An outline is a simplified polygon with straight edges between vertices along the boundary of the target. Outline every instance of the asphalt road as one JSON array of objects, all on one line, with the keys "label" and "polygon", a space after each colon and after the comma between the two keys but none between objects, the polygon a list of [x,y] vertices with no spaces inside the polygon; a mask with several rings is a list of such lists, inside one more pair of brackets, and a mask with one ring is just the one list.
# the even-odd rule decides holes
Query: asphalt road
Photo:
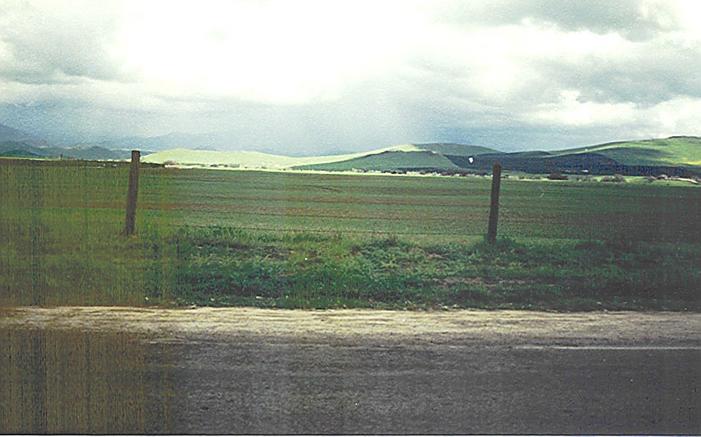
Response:
[{"label": "asphalt road", "polygon": [[[652,313],[599,313],[557,314],[518,312],[452,312],[442,313],[362,312],[297,312],[254,310],[235,310],[164,313],[135,310],[118,318],[113,312],[26,310],[5,313],[0,328],[14,344],[31,344],[16,335],[44,335],[40,348],[24,356],[24,364],[9,384],[39,386],[21,372],[32,363],[40,363],[46,391],[54,393],[49,384],[71,385],[71,378],[87,378],[88,399],[106,404],[89,410],[93,421],[74,428],[68,418],[51,418],[61,398],[39,399],[46,413],[36,422],[46,428],[0,426],[3,431],[79,431],[255,434],[360,433],[413,433],[646,434],[701,434],[701,319],[698,314]],[[119,347],[102,370],[92,357],[71,371],[53,372],[51,360],[35,358],[51,349],[54,358],[58,343],[60,350],[98,351],[97,358]],[[134,413],[98,418],[100,410],[132,408],[130,403],[139,403]],[[108,395],[93,394],[109,374]],[[67,347],[63,340],[69,337],[83,345]],[[86,395],[78,393],[70,398],[81,400]],[[362,318],[364,329],[355,324]]]},{"label": "asphalt road", "polygon": [[245,344],[185,344],[167,352],[181,357],[169,375],[176,393],[172,407],[173,419],[167,431],[206,433],[391,433],[490,434],[494,433],[677,434],[697,434],[701,432],[699,382],[701,358],[697,349],[524,349],[520,348],[440,345],[380,346],[314,344],[296,345],[253,342]]}]

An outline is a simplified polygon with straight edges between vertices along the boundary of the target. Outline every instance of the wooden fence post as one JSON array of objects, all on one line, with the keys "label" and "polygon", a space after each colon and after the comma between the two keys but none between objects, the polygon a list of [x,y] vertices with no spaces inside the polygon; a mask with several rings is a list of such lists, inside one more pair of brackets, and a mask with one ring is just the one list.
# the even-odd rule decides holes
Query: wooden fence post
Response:
[{"label": "wooden fence post", "polygon": [[140,151],[136,150],[132,150],[131,155],[131,162],[129,174],[129,179],[127,199],[125,225],[124,234],[128,236],[133,234],[135,230],[135,218],[137,203],[140,156]]},{"label": "wooden fence post", "polygon": [[491,191],[491,197],[489,221],[488,228],[487,241],[490,245],[496,243],[498,218],[499,202],[501,173],[502,167],[498,162],[493,165],[493,173]]}]

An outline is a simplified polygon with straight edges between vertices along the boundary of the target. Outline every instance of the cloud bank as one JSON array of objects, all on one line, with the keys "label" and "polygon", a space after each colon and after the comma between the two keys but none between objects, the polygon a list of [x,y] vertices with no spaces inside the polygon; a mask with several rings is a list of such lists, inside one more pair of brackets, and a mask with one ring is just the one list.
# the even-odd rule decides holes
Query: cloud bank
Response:
[{"label": "cloud bank", "polygon": [[271,148],[291,152],[336,149],[365,149],[405,142],[449,141],[477,143],[509,149],[552,148],[620,139],[701,133],[701,4],[694,1],[604,1],[566,2],[553,0],[468,2],[458,1],[133,1],[5,1],[0,5],[0,121],[63,142],[135,135],[160,135],[172,132],[219,132],[231,149]]}]

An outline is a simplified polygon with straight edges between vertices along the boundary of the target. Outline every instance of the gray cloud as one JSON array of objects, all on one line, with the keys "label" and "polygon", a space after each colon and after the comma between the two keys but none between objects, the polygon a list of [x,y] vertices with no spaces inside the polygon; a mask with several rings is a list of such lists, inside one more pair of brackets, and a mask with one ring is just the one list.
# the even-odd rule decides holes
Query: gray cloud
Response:
[{"label": "gray cloud", "polygon": [[[104,80],[115,80],[125,77],[117,59],[112,59],[106,49],[111,43],[118,25],[117,16],[113,14],[108,4],[83,4],[76,8],[61,10],[58,3],[41,3],[37,4],[24,1],[9,1],[3,3],[3,7],[0,11],[0,41],[8,52],[11,62],[6,62],[0,65],[0,76],[16,82],[42,84],[65,83],[74,83],[81,78],[88,78]],[[81,10],[82,6],[89,10]]]},{"label": "gray cloud", "polygon": [[604,61],[594,58],[584,58],[571,61],[552,59],[540,62],[535,66],[542,74],[544,87],[546,82],[557,87],[580,90],[583,98],[590,101],[612,103],[630,102],[641,105],[651,105],[666,101],[680,96],[701,97],[701,76],[696,72],[701,71],[701,45],[686,47],[654,43],[644,45],[631,52],[621,54]]},{"label": "gray cloud", "polygon": [[[311,31],[313,47],[283,45],[292,28],[304,32],[327,17],[311,17],[307,22],[293,23],[278,35],[269,22],[254,23],[246,40],[226,27],[227,19],[210,24],[206,8],[217,8],[216,3],[192,4],[201,17],[191,20],[196,31],[188,33],[187,15],[169,24],[167,1],[160,22],[153,27],[152,51],[137,59],[147,62],[164,51],[163,69],[137,68],[123,60],[123,30],[137,19],[123,12],[123,3],[89,3],[7,2],[0,11],[0,121],[63,142],[179,132],[216,132],[211,142],[237,149],[262,148],[292,153],[337,149],[365,149],[406,142],[452,141],[477,143],[512,150],[532,147],[550,148],[664,134],[701,134],[701,47],[701,37],[680,18],[674,2],[620,1],[503,1],[494,2],[384,3],[388,19],[407,20],[388,24],[387,34],[377,30],[372,39],[363,41],[364,23],[359,21],[352,32],[328,36],[335,46]],[[281,85],[281,92],[299,91],[301,98],[276,101],[265,93],[267,84]],[[249,50],[257,39],[267,39],[264,52]],[[294,62],[297,58],[314,64],[306,70]],[[323,31],[334,32],[334,23],[324,23]],[[142,47],[128,46],[127,57]],[[171,35],[182,47],[170,47]],[[254,90],[258,75],[266,80]],[[347,50],[354,62],[343,62]],[[252,4],[243,2],[242,15]],[[269,62],[282,55],[284,63]],[[275,52],[281,43],[288,52]],[[268,33],[254,33],[259,26]],[[216,46],[209,58],[206,50]]]},{"label": "gray cloud", "polygon": [[643,2],[636,0],[587,0],[583,1],[571,0],[496,0],[488,2],[454,2],[442,13],[442,18],[457,25],[473,24],[486,25],[502,25],[519,24],[526,20],[553,25],[567,31],[577,31],[586,30],[598,33],[617,32],[633,40],[652,38],[656,33],[674,28],[676,17],[669,2],[647,2],[648,14],[644,13]]}]

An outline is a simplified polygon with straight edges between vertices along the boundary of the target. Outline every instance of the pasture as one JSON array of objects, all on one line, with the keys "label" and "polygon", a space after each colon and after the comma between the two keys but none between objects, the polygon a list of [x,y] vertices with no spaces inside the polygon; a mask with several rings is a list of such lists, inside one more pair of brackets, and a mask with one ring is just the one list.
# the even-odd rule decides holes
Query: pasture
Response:
[{"label": "pasture", "polygon": [[567,181],[502,180],[499,244],[494,248],[481,242],[487,226],[490,180],[478,177],[430,177],[142,168],[137,216],[137,236],[127,238],[122,235],[128,167],[73,162],[69,165],[27,160],[0,160],[0,305],[76,305],[250,305],[270,307],[344,307],[420,308],[453,307],[577,309],[618,308],[698,309],[701,256],[701,190],[697,187]]}]

